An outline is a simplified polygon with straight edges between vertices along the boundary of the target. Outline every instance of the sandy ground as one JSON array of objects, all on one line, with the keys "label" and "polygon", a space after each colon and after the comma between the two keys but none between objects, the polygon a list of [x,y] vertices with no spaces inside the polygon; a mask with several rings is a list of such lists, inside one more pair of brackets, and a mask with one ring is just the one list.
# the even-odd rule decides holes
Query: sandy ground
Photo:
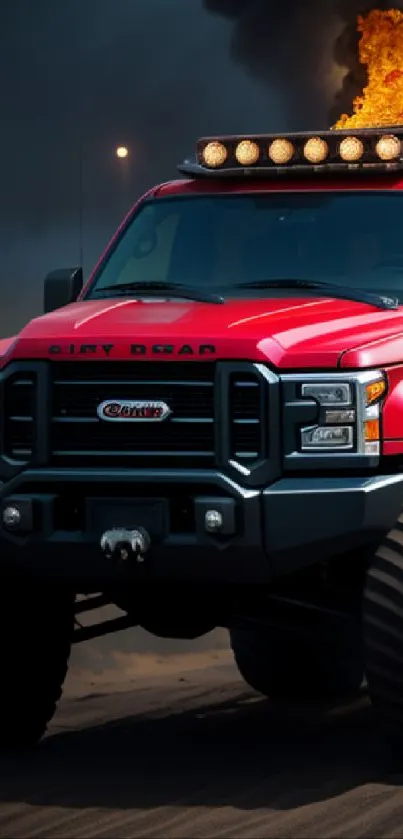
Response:
[{"label": "sandy ground", "polygon": [[374,733],[366,697],[351,706],[332,708],[306,706],[276,708],[244,686],[232,663],[225,633],[216,633],[193,644],[159,641],[137,630],[76,647],[64,697],[56,717],[40,748],[27,757],[0,758],[0,837],[104,837],[110,839],[184,837],[230,837],[234,839],[284,837],[403,837],[403,777],[392,773],[385,749]]}]

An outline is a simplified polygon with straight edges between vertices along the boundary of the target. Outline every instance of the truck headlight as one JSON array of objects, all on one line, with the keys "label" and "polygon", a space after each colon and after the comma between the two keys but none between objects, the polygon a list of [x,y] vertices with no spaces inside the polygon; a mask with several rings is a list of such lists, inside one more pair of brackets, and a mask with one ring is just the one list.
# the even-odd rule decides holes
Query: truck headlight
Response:
[{"label": "truck headlight", "polygon": [[348,406],[352,404],[352,393],[351,384],[343,382],[341,383],[333,382],[335,383],[326,382],[313,382],[302,384],[301,389],[302,396],[307,398],[311,397],[319,402],[320,405],[327,406]]},{"label": "truck headlight", "polygon": [[354,442],[353,427],[349,426],[334,426],[330,427],[322,426],[316,426],[309,428],[301,429],[301,447],[302,451],[311,450],[348,449],[352,449]]},{"label": "truck headlight", "polygon": [[284,377],[288,382],[293,384],[298,402],[316,402],[318,409],[317,413],[318,417],[315,424],[298,428],[298,449],[295,454],[327,455],[339,452],[371,456],[378,456],[380,452],[382,403],[387,391],[386,375],[380,370],[362,373],[311,374]]}]

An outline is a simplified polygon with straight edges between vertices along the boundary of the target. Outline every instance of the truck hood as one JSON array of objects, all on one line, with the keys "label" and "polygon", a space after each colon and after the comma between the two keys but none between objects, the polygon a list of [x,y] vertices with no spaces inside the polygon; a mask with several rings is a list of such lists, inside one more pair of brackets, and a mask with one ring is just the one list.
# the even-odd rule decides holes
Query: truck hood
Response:
[{"label": "truck hood", "polygon": [[403,308],[393,311],[376,309],[366,304],[300,295],[252,300],[228,300],[222,305],[208,304],[190,301],[130,300],[87,301],[75,303],[31,321],[16,338],[0,341],[0,353],[4,364],[12,358],[46,358],[71,359],[106,358],[123,359],[136,357],[168,359],[250,359],[270,363],[278,368],[330,368],[340,366],[356,367],[386,364],[403,356]]}]

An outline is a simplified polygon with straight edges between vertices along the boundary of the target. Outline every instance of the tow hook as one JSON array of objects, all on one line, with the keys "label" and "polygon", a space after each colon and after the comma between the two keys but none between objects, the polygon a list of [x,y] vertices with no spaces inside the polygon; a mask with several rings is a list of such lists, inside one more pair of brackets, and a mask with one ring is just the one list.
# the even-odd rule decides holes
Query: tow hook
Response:
[{"label": "tow hook", "polygon": [[151,541],[149,534],[144,528],[139,527],[132,530],[121,528],[112,529],[105,532],[101,538],[100,545],[106,559],[120,563],[134,561],[141,564],[145,559],[145,555],[150,547]]}]

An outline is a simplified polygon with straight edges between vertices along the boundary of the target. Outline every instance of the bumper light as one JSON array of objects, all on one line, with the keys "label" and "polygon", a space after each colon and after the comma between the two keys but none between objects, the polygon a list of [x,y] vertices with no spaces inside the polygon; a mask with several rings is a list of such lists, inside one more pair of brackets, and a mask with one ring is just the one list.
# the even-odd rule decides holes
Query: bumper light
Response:
[{"label": "bumper light", "polygon": [[208,510],[205,514],[205,528],[207,532],[215,532],[220,531],[223,525],[223,517],[222,513],[216,510]]},{"label": "bumper light", "polygon": [[18,527],[21,521],[22,517],[21,511],[17,507],[13,505],[9,505],[4,508],[2,514],[3,523],[7,528],[12,529]]},{"label": "bumper light", "polygon": [[4,529],[8,531],[18,533],[18,534],[32,532],[34,525],[34,516],[33,503],[30,497],[22,496],[12,496],[3,500],[1,507],[1,523]]}]

